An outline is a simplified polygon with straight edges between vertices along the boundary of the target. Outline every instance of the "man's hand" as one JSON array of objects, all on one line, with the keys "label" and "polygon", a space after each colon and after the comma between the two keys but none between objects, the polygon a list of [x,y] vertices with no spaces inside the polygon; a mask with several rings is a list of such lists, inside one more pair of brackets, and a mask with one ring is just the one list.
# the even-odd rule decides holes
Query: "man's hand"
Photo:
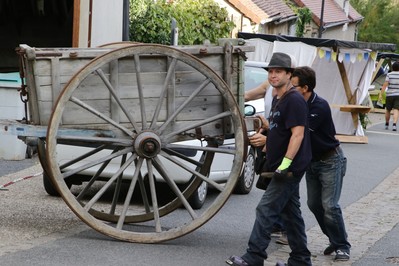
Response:
[{"label": "man's hand", "polygon": [[260,116],[256,116],[261,120],[261,128],[265,130],[268,130],[269,128],[269,123],[267,119],[263,116],[259,115]]},{"label": "man's hand", "polygon": [[285,156],[280,165],[274,173],[274,175],[273,176],[277,178],[284,178],[290,175],[289,174],[293,175],[292,174],[292,173],[288,171],[290,164],[291,166],[292,160],[286,157]]},{"label": "man's hand", "polygon": [[288,169],[292,162],[292,160],[286,157],[284,157],[280,165],[277,169],[277,170],[281,171],[285,170],[289,170]]},{"label": "man's hand", "polygon": [[256,133],[248,138],[251,145],[255,147],[261,147],[265,145],[266,143],[266,139],[267,137],[260,133]]}]

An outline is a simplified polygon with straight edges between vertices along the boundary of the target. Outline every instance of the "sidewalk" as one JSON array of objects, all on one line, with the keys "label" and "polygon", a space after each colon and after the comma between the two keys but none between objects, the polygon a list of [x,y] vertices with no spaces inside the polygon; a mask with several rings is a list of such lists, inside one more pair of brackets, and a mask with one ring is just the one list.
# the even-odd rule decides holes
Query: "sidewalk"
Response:
[{"label": "sidewalk", "polygon": [[[399,252],[398,248],[399,230],[397,226],[399,222],[399,195],[398,191],[399,185],[399,167],[372,191],[371,193],[344,209],[343,210],[348,234],[350,237],[352,247],[351,252],[351,260],[347,262],[334,262],[333,259],[334,254],[330,256],[323,255],[323,251],[328,244],[328,240],[321,231],[318,224],[307,231],[308,241],[308,246],[312,254],[312,261],[314,266],[341,265],[381,266],[381,260],[386,260],[389,266],[393,264],[389,261],[399,262]],[[388,258],[382,258],[376,254],[369,251],[380,240],[384,243],[379,243],[380,246],[395,247],[396,253],[398,257]],[[274,266],[276,261],[285,261],[290,251],[289,246],[284,246],[275,252],[270,254],[264,266]],[[383,238],[396,227],[390,238]],[[371,217],[370,213],[374,214]]]},{"label": "sidewalk", "polygon": [[[340,265],[369,266],[385,266],[399,264],[399,168],[397,168],[367,195],[343,209],[345,220],[346,229],[352,246],[351,253],[351,259],[346,262],[334,262],[333,260],[335,253],[329,256],[323,255],[323,251],[327,247],[329,242],[327,238],[321,231],[319,226],[315,225],[307,231],[308,243],[308,247],[312,254],[312,261],[314,266]],[[385,134],[395,134],[395,132],[383,130],[383,125],[385,121],[383,113],[369,113],[369,118],[372,124],[367,128],[375,129],[374,133]],[[276,251],[270,254],[264,266],[274,266],[276,261],[286,261],[289,255],[290,250],[289,246],[283,246]],[[399,150],[397,154],[399,157]]]}]

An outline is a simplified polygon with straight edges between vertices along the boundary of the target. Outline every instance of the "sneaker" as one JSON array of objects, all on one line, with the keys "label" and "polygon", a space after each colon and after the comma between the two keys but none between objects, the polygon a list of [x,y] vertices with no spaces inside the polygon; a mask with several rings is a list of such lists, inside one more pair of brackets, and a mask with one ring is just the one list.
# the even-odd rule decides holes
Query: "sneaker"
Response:
[{"label": "sneaker", "polygon": [[283,262],[277,262],[275,266],[287,266],[287,264]]},{"label": "sneaker", "polygon": [[241,257],[233,255],[234,256],[232,256],[228,259],[225,261],[228,265],[237,266],[248,266],[250,265],[241,258]]},{"label": "sneaker", "polygon": [[324,250],[323,254],[326,255],[331,255],[334,251],[335,253],[335,249],[334,246],[330,243],[330,245]]},{"label": "sneaker", "polygon": [[385,124],[385,130],[388,130],[389,128],[389,124]]},{"label": "sneaker", "polygon": [[286,245],[290,244],[288,242],[287,236],[285,232],[282,233],[282,234],[276,241],[277,244]]},{"label": "sneaker", "polygon": [[397,129],[396,125],[393,125],[392,129],[393,131],[397,131]]},{"label": "sneaker", "polygon": [[350,257],[349,253],[341,250],[337,250],[336,253],[336,255],[334,259],[336,261],[347,261],[351,258]]}]

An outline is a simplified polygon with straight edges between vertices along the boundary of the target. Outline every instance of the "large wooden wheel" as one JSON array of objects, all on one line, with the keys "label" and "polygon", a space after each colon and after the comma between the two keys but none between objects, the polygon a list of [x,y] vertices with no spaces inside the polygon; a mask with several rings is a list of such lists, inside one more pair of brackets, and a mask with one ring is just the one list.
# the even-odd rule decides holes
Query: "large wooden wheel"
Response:
[{"label": "large wooden wheel", "polygon": [[[214,216],[224,204],[232,192],[241,172],[244,159],[244,134],[242,117],[235,99],[225,82],[211,68],[195,57],[178,49],[160,45],[139,44],[117,49],[94,59],[72,77],[61,93],[55,105],[49,122],[46,143],[46,156],[50,178],[67,204],[78,217],[94,229],[114,238],[132,242],[153,243],[177,238],[198,228]],[[193,194],[204,180],[214,192],[201,210],[194,210],[187,199]],[[230,173],[223,184],[207,177],[216,156],[221,156],[227,165],[231,165]],[[69,188],[63,180],[71,176],[80,177],[82,185]],[[235,141],[235,146],[224,146],[226,139]],[[164,200],[165,194],[173,194]]]}]

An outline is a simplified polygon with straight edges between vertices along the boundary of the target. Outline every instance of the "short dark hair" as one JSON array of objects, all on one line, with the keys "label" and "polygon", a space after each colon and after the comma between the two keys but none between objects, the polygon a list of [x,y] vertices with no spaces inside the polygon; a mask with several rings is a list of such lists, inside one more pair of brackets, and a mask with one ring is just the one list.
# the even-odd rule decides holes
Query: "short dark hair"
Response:
[{"label": "short dark hair", "polygon": [[392,66],[392,70],[395,71],[399,71],[399,62],[394,62]]},{"label": "short dark hair", "polygon": [[311,68],[307,66],[301,66],[303,67],[299,67],[295,68],[292,74],[292,77],[297,77],[299,82],[298,86],[300,86],[302,87],[306,85],[308,86],[308,90],[311,92],[313,91],[316,85],[316,76],[315,71]]}]

